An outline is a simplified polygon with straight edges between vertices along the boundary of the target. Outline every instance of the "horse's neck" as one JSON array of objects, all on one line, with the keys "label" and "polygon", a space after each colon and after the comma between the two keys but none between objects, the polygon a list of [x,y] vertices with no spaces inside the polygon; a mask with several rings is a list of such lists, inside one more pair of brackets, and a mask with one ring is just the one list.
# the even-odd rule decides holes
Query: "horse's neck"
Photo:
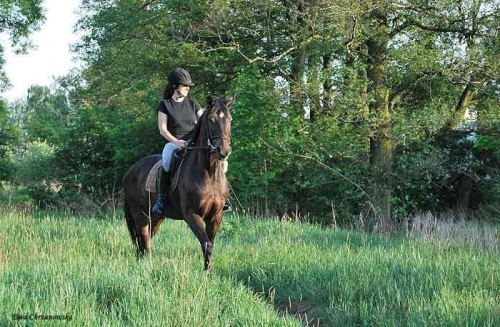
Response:
[{"label": "horse's neck", "polygon": [[204,120],[200,120],[199,123],[200,125],[194,136],[194,146],[199,147],[206,147],[207,145],[207,141],[209,137],[209,133],[206,125]]},{"label": "horse's neck", "polygon": [[208,172],[213,181],[217,181],[217,182],[222,180],[226,177],[223,171],[223,166],[222,161],[217,159],[217,157],[212,155],[210,158],[210,163]]},{"label": "horse's neck", "polygon": [[[222,161],[218,160],[216,156],[212,155],[209,150],[202,150],[200,151],[196,151],[195,157],[198,159],[194,160],[200,165],[202,170],[206,170],[211,180],[217,181],[225,177],[224,176]],[[205,125],[201,125],[198,133],[194,142],[194,146],[201,148],[208,147],[208,143],[209,135],[208,131]]]},{"label": "horse's neck", "polygon": [[194,150],[190,155],[191,162],[188,169],[192,177],[197,176],[200,182],[215,182],[215,183],[223,181],[225,177],[223,170],[223,166],[222,161],[218,160],[216,156],[210,154],[208,150]]}]

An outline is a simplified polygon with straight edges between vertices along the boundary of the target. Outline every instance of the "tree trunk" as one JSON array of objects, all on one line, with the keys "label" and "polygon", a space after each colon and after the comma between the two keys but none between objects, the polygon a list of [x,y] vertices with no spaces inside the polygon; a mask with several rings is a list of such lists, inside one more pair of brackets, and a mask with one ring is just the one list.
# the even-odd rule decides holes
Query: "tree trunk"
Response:
[{"label": "tree trunk", "polygon": [[329,54],[323,56],[323,105],[324,109],[329,110],[331,110],[332,105],[331,100],[332,102],[332,85],[330,67],[331,69],[331,55]]},{"label": "tree trunk", "polygon": [[474,96],[475,92],[472,82],[469,82],[461,94],[458,102],[454,110],[451,115],[446,122],[443,128],[445,130],[455,130],[458,126],[465,113],[471,102]]},{"label": "tree trunk", "polygon": [[[294,111],[301,112],[303,116],[303,103],[302,99],[303,89],[303,83],[306,55],[306,51],[304,46],[300,46],[291,53],[290,64],[290,73],[288,76],[288,81],[290,85],[290,103]],[[303,34],[299,33],[305,28],[304,13],[304,8],[302,2],[299,2],[287,0],[283,0],[283,5],[286,9],[286,20],[289,25],[289,31],[288,29],[289,36],[294,42],[300,44],[303,40]]]},{"label": "tree trunk", "polygon": [[462,174],[459,178],[455,207],[459,210],[463,210],[468,211],[470,207],[471,201],[471,197],[474,184],[474,180],[470,176],[466,174]]},{"label": "tree trunk", "polygon": [[319,114],[321,109],[320,104],[320,89],[319,68],[318,61],[319,57],[314,55],[309,55],[307,60],[308,62],[308,78],[307,83],[310,113],[309,117],[310,119],[310,123],[313,124],[316,120]]},{"label": "tree trunk", "polygon": [[370,82],[368,91],[371,93],[373,100],[369,107],[375,120],[372,126],[372,134],[370,138],[370,161],[372,176],[370,191],[371,200],[375,213],[367,216],[366,228],[370,231],[375,229],[383,231],[390,229],[392,224],[390,200],[391,196],[391,181],[393,154],[393,149],[390,131],[389,91],[386,84],[386,67],[385,58],[387,57],[389,36],[388,31],[386,14],[376,8],[371,15],[374,25],[374,30],[371,37],[367,42],[368,56],[368,67],[367,76]]},{"label": "tree trunk", "polygon": [[[475,92],[472,82],[469,82],[461,93],[455,109],[447,120],[441,131],[441,134],[451,131],[457,130],[460,123],[464,116],[466,111],[470,104],[474,96]],[[455,208],[461,210],[468,210],[470,206],[470,200],[474,181],[466,174],[459,175],[458,187],[456,197]]]}]

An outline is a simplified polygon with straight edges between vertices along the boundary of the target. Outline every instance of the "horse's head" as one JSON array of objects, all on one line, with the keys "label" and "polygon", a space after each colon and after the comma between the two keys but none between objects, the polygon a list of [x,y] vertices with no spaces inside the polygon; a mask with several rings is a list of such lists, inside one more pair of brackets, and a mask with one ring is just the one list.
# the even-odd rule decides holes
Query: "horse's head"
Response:
[{"label": "horse's head", "polygon": [[207,97],[206,110],[210,145],[215,148],[218,159],[223,160],[229,156],[231,152],[231,123],[232,117],[229,108],[236,101],[234,96],[228,99],[223,99],[212,96]]}]

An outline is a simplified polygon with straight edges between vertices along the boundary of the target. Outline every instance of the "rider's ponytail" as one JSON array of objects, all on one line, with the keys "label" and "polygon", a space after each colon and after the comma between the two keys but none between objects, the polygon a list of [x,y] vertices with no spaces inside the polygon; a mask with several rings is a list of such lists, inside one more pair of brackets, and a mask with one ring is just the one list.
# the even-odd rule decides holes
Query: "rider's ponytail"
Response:
[{"label": "rider's ponytail", "polygon": [[178,84],[168,83],[165,88],[163,96],[163,99],[170,99],[174,95],[175,91],[178,87]]}]

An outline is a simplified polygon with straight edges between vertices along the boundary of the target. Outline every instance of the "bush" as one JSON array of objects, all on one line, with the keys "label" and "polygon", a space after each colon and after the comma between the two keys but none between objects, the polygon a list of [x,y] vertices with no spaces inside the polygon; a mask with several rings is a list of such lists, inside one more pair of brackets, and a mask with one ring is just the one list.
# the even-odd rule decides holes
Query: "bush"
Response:
[{"label": "bush", "polygon": [[[15,199],[20,202],[27,203],[35,203],[42,207],[46,207],[54,205],[58,197],[58,188],[54,186],[55,175],[52,162],[54,157],[55,147],[49,144],[45,141],[34,141],[26,144],[22,154],[16,161],[16,175],[15,179],[16,183],[20,183],[26,187],[19,196]],[[11,199],[13,203],[15,202]]]},{"label": "bush", "polygon": [[14,188],[9,184],[7,185],[2,185],[2,189],[0,193],[0,203],[5,204],[25,207],[29,207],[33,205],[33,198],[29,194],[27,188]]},{"label": "bush", "polygon": [[54,157],[55,147],[49,144],[45,141],[34,141],[27,144],[24,152],[18,160],[17,163],[17,176],[16,180],[26,185],[46,183],[54,178],[52,161]]},{"label": "bush", "polygon": [[48,208],[56,206],[58,198],[59,198],[58,193],[50,189],[47,185],[39,184],[32,184],[27,187],[27,191],[29,195],[37,205],[41,208]]},{"label": "bush", "polygon": [[76,213],[83,213],[92,215],[96,216],[100,216],[104,214],[104,213],[100,205],[93,199],[91,195],[76,191],[63,191],[60,195],[57,200],[57,207],[64,209],[65,212]]}]

